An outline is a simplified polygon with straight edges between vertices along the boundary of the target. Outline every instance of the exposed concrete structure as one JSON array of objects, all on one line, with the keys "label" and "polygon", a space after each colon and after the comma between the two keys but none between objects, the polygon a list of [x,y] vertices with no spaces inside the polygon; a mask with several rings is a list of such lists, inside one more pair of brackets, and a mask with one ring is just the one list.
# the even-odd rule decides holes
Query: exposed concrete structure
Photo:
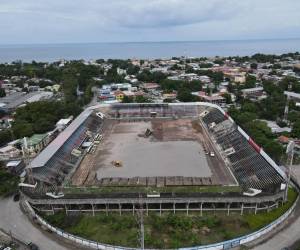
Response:
[{"label": "exposed concrete structure", "polygon": [[134,194],[123,194],[124,198],[114,198],[110,197],[102,198],[92,198],[78,199],[74,198],[66,199],[51,200],[40,197],[35,199],[27,197],[25,197],[36,210],[50,213],[54,213],[63,210],[68,214],[81,212],[82,213],[90,213],[94,215],[97,213],[119,212],[121,214],[125,212],[130,212],[135,213],[141,209],[148,214],[148,212],[153,211],[160,213],[165,212],[171,212],[175,213],[180,212],[184,212],[188,213],[193,211],[197,211],[202,215],[203,212],[211,212],[222,211],[227,212],[228,216],[232,212],[238,212],[242,215],[245,213],[256,213],[262,211],[269,211],[283,204],[283,192],[275,195],[267,195],[255,197],[248,197],[232,194],[225,195],[223,196],[211,197],[207,194],[197,197],[193,197],[186,194],[183,196],[173,194],[168,196],[164,195],[158,198],[139,197],[138,193],[136,198],[129,198]]},{"label": "exposed concrete structure", "polygon": [[[144,211],[171,212],[183,211],[188,214],[192,211],[197,211],[201,214],[205,211],[224,211],[229,214],[233,211],[256,213],[261,210],[269,210],[278,206],[282,201],[284,193],[282,189],[286,176],[284,171],[218,106],[207,103],[181,104],[129,104],[101,105],[87,109],[28,166],[28,171],[32,173],[32,178],[38,181],[37,189],[22,189],[27,199],[36,209],[54,211],[64,209],[68,214],[72,212],[106,212],[114,211],[121,213],[130,211],[134,214],[142,204]],[[244,191],[253,188],[263,191],[259,195],[252,197],[245,196],[238,192],[232,193],[223,193],[221,187],[218,192],[202,193],[192,187],[236,185],[238,183]],[[83,193],[75,189],[70,194],[62,184],[68,183],[72,175],[78,186],[92,184],[100,188],[99,192]],[[53,199],[44,195],[51,190],[55,192],[65,192],[63,198]],[[86,141],[92,144],[90,151],[81,147]],[[177,187],[187,187],[183,192],[176,192]],[[149,188],[155,188],[156,193],[149,192]],[[130,190],[120,189],[120,187],[132,188]],[[141,191],[138,187],[145,187]],[[158,189],[167,187],[171,189]]]}]

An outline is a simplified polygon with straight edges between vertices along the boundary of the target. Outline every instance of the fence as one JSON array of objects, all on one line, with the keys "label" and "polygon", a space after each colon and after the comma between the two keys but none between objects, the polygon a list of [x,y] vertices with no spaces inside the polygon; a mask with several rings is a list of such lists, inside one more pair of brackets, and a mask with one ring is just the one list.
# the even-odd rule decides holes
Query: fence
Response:
[{"label": "fence", "polygon": [[[285,220],[293,211],[299,199],[299,195],[296,200],[292,206],[281,216],[276,220],[268,225],[259,230],[255,232],[235,239],[213,244],[188,248],[181,248],[181,250],[213,250],[230,249],[237,246],[253,241],[257,239],[271,231]],[[115,246],[108,245],[85,239],[71,234],[63,231],[51,225],[38,215],[35,212],[29,203],[26,200],[23,204],[28,213],[33,217],[37,219],[37,221],[49,230],[58,235],[75,243],[88,247],[95,249],[114,250],[125,250],[136,249],[134,248],[130,248]]]}]

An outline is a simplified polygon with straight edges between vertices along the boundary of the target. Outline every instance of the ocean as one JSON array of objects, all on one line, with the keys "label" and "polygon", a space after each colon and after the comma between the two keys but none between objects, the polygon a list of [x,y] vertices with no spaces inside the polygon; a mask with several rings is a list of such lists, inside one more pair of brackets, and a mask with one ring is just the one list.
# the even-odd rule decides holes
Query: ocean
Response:
[{"label": "ocean", "polygon": [[25,62],[30,62],[33,60],[43,62],[52,62],[62,59],[71,60],[86,59],[84,60],[101,59],[129,59],[133,58],[146,59],[167,58],[183,56],[194,57],[232,56],[240,55],[238,56],[252,55],[256,53],[275,54],[279,54],[300,51],[300,38],[298,39],[266,40],[246,40],[224,41],[210,41],[188,42],[138,42],[116,43],[89,43],[67,44],[47,44],[17,45],[0,45],[0,63],[11,62],[17,60],[21,60]]}]

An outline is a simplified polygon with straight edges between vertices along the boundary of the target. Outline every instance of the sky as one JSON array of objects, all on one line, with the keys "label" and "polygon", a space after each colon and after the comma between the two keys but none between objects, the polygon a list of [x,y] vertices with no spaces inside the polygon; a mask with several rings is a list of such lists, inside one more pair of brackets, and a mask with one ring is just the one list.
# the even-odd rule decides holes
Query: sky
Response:
[{"label": "sky", "polygon": [[234,40],[286,38],[300,38],[300,0],[294,0],[157,0],[31,0],[0,0],[0,16],[1,44],[63,43],[102,42],[133,42],[156,41],[190,41],[213,40]]}]

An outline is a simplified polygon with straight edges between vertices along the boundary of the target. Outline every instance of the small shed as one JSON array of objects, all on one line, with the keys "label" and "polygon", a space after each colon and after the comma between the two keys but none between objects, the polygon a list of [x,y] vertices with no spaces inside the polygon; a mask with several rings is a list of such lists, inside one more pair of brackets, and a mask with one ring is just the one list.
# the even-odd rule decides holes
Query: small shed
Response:
[{"label": "small shed", "polygon": [[16,160],[14,161],[9,161],[6,165],[7,170],[12,174],[16,175],[20,175],[23,171],[25,168],[25,163],[21,160]]}]

